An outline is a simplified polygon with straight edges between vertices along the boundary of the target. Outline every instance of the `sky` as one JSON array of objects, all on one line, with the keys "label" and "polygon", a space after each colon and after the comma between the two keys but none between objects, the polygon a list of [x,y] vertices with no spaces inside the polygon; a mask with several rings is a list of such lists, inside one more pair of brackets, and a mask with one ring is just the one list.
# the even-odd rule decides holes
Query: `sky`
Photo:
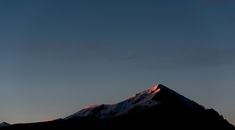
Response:
[{"label": "sky", "polygon": [[0,5],[0,103],[0,122],[5,121],[11,123],[33,122],[50,120],[65,117],[76,112],[85,106],[103,103],[115,103],[125,99],[156,84],[161,83],[206,107],[215,109],[232,123],[235,124],[235,58],[235,7],[235,1],[231,0],[139,0],[44,0],[37,1],[27,0],[1,0]]}]

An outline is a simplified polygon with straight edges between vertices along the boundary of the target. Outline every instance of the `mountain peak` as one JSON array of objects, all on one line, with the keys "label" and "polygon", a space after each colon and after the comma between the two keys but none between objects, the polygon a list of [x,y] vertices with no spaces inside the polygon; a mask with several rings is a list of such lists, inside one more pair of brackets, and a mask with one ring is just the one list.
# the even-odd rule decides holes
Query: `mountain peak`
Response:
[{"label": "mountain peak", "polygon": [[154,93],[155,94],[159,92],[161,88],[162,85],[160,84],[156,85],[155,85],[147,91],[151,92],[149,93]]},{"label": "mountain peak", "polygon": [[144,110],[157,105],[161,103],[167,99],[171,99],[169,97],[181,98],[184,102],[191,102],[189,101],[185,101],[188,99],[184,99],[184,97],[178,94],[172,90],[161,84],[157,84],[159,85],[155,85],[151,88],[136,94],[135,96],[128,98],[128,99],[116,104],[108,104],[96,105],[91,107],[87,107],[68,117],[65,119],[77,118],[81,118],[85,117],[94,116],[99,119],[102,119],[112,117],[121,116],[121,115],[129,113],[131,110],[137,107]]},{"label": "mountain peak", "polygon": [[94,105],[91,107],[87,107],[68,117],[66,119],[76,118],[80,118],[90,116],[95,116],[95,117],[103,119],[106,118],[113,116],[119,116],[129,112],[132,109],[138,106],[142,107],[143,108],[147,108],[157,104],[157,102],[151,99],[159,92],[160,92],[160,89],[164,87],[163,85],[159,84],[158,85],[154,85],[153,87],[142,92],[136,94],[135,96],[131,97],[128,99],[116,104],[110,104]]},{"label": "mountain peak", "polygon": [[[24,124],[17,124],[8,126],[6,123],[2,123],[2,126],[7,126],[6,128],[17,130],[22,128],[23,129],[27,128],[30,129],[46,129],[44,128],[53,129],[57,128],[60,129],[89,129],[94,130],[123,129],[157,129],[161,130],[166,129],[208,129],[231,130],[235,130],[233,126],[226,121],[219,113],[212,109],[206,109],[202,106],[191,100],[183,96],[161,84],[158,84],[137,94],[134,96],[116,104],[105,104],[89,106],[66,118],[53,121],[47,122]],[[0,124],[0,130],[1,128],[1,122]]]},{"label": "mountain peak", "polygon": [[151,88],[146,91],[153,94],[156,94],[162,90],[164,91],[173,92],[177,94],[176,92],[165,86],[161,84],[157,84],[155,85]]},{"label": "mountain peak", "polygon": [[3,127],[5,127],[11,125],[5,122],[1,122],[3,123],[0,123],[0,128]]}]

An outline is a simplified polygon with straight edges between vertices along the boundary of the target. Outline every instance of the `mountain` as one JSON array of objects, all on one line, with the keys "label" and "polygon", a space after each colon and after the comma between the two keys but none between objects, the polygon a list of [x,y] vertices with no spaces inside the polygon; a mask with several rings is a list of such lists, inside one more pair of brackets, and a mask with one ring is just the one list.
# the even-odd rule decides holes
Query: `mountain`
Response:
[{"label": "mountain", "polygon": [[11,125],[5,122],[1,122],[3,123],[0,123],[0,128],[3,127],[5,127]]},{"label": "mountain", "polygon": [[[180,95],[166,87],[162,85],[157,85],[152,88],[145,91],[141,92],[130,98],[122,102],[116,104],[108,105],[103,104],[101,105],[92,106],[84,109],[64,119],[82,118],[85,117],[93,116],[98,119],[106,119],[128,114],[129,113],[133,110],[137,108],[141,111],[152,108],[152,107],[161,106],[163,102],[164,103],[169,103],[177,105],[176,101],[181,104],[186,108],[186,106],[189,110],[193,109],[197,110],[201,110],[205,109],[194,102]],[[166,101],[163,100],[168,100]]]},{"label": "mountain", "polygon": [[139,93],[132,97],[126,100],[119,103],[110,105],[104,104],[88,107],[73,114],[65,118],[52,121],[35,123],[23,124],[17,124],[2,128],[7,130],[26,129],[61,129],[96,130],[121,129],[151,129],[155,130],[176,129],[204,129],[235,130],[234,126],[230,124],[220,115],[213,109],[207,109],[193,101],[160,84],[155,86],[154,87]]}]

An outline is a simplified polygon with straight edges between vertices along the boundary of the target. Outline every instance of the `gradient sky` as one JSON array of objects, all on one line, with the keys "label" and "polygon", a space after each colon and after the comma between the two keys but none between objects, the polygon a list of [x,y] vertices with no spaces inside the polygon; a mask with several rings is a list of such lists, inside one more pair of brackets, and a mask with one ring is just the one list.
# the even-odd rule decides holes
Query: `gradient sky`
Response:
[{"label": "gradient sky", "polygon": [[86,105],[117,102],[148,88],[155,83],[161,83],[189,98],[209,108],[214,108],[235,124],[235,16],[235,1],[231,0],[152,0],[83,0],[14,0],[0,0],[0,122],[5,121],[10,123],[40,121],[49,120],[67,116],[77,111]]}]

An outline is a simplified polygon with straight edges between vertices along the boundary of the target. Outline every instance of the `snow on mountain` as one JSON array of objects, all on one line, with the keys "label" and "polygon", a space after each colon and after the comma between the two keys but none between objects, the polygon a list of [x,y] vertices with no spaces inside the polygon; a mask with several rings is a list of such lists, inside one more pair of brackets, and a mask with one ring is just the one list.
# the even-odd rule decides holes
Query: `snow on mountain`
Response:
[{"label": "snow on mountain", "polygon": [[166,87],[160,84],[159,85],[155,85],[155,86],[149,89],[139,93],[132,97],[126,100],[116,104],[107,105],[105,104],[88,107],[64,119],[79,118],[90,116],[94,116],[98,118],[99,119],[103,119],[111,117],[119,116],[127,113],[134,108],[138,107],[140,109],[147,109],[153,106],[155,106],[159,104],[161,104],[162,100],[165,100],[170,97],[177,98],[183,101],[180,102],[184,102],[186,106],[190,107],[195,106],[195,103],[192,101],[180,95]]},{"label": "snow on mountain", "polygon": [[[6,129],[13,130],[17,130],[22,129],[26,130],[39,129],[69,129],[73,130],[82,129],[96,130],[125,129],[156,129],[160,130],[171,129],[179,129],[183,130],[194,129],[205,129],[234,130],[234,126],[233,126],[213,109],[206,109],[202,106],[191,100],[166,87],[160,84],[149,89],[139,93],[132,97],[128,98],[128,99],[116,104],[104,105],[106,104],[90,106],[64,119],[60,119],[51,121],[35,123],[21,124],[10,125],[10,127],[6,127]],[[8,125],[7,123],[1,123],[3,127]],[[1,129],[5,130],[5,128]]]},{"label": "snow on mountain", "polygon": [[[137,94],[135,96],[128,99],[122,102],[115,104],[107,105],[103,105],[105,104],[94,106],[88,107],[66,118],[67,119],[73,118],[75,117],[79,118],[80,117],[84,117],[97,114],[96,115],[96,117],[100,119],[107,118],[110,116],[118,116],[126,113],[133,108],[137,106],[141,106],[142,109],[150,107],[159,103],[153,100],[152,99],[156,93],[158,93],[160,90],[159,85],[156,85],[152,88]],[[99,111],[99,113],[94,113],[97,111]],[[98,110],[101,109],[100,111]]]}]

